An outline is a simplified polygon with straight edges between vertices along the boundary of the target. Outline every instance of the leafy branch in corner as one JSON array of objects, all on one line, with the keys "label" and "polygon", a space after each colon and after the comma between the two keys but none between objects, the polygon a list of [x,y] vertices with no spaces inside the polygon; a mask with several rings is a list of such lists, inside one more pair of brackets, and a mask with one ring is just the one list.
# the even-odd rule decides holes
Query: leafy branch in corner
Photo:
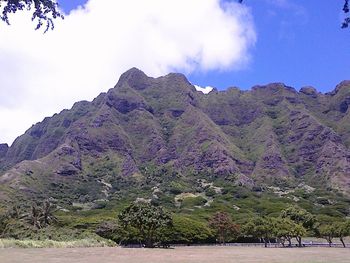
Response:
[{"label": "leafy branch in corner", "polygon": [[[343,10],[345,14],[349,14],[350,9],[349,8],[349,0],[345,0],[345,1],[344,5]],[[350,21],[350,16],[348,15],[344,20],[343,25],[342,23],[342,28],[346,28],[349,27]]]},{"label": "leafy branch in corner", "polygon": [[52,0],[0,0],[0,11],[1,9],[0,19],[9,25],[10,25],[9,14],[14,13],[18,11],[29,10],[33,10],[31,21],[37,21],[36,30],[40,29],[46,23],[46,28],[44,32],[45,33],[50,29],[54,29],[54,24],[53,19],[60,18],[64,19],[63,15],[60,11],[58,7],[58,3]]}]

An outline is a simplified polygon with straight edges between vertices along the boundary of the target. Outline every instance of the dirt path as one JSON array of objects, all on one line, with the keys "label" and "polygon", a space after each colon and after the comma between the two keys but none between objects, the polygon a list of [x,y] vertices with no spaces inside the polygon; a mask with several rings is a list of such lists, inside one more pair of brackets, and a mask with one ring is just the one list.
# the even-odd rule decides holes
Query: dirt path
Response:
[{"label": "dirt path", "polygon": [[223,247],[180,247],[175,249],[137,249],[115,248],[88,248],[66,249],[0,249],[0,263],[7,263],[82,263],[176,263],[217,263],[267,263],[295,263],[327,263],[350,263],[350,249],[336,248],[277,248]]}]

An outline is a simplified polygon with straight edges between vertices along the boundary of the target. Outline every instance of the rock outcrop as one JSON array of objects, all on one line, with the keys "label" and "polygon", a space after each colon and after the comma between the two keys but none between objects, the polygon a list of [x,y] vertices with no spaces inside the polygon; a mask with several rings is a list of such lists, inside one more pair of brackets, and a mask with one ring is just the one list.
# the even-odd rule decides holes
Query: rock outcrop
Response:
[{"label": "rock outcrop", "polygon": [[48,191],[85,192],[86,187],[93,187],[96,197],[104,187],[100,182],[108,183],[118,189],[127,180],[141,182],[161,173],[173,176],[202,175],[223,178],[245,178],[249,185],[253,183],[275,185],[297,184],[301,181],[313,186],[337,188],[346,193],[350,193],[350,114],[348,109],[350,105],[350,81],[343,81],[333,92],[322,94],[312,87],[305,87],[298,91],[281,83],[253,87],[251,91],[242,91],[237,88],[220,91],[215,90],[206,95],[197,91],[182,74],[171,74],[157,78],[150,78],[141,71],[134,68],[122,75],[115,87],[100,95],[91,102],[78,102],[69,110],[65,110],[32,126],[25,134],[16,139],[12,146],[0,144],[0,180],[14,189],[25,189],[26,193],[36,194]]}]

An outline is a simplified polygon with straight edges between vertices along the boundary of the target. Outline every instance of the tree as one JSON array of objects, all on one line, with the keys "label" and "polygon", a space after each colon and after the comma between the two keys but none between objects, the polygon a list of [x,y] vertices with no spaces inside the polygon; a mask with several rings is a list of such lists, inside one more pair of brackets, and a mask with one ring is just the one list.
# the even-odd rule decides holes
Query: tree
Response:
[{"label": "tree", "polygon": [[[285,241],[288,241],[288,246],[291,247],[292,245],[292,238],[296,238],[298,240],[297,236],[298,237],[302,237],[306,234],[306,230],[305,229],[302,225],[298,224],[287,218],[277,218],[275,221],[275,233],[276,237],[280,240],[284,248],[285,244]],[[301,243],[301,239],[299,239],[300,241]]]},{"label": "tree", "polygon": [[319,235],[322,237],[326,239],[329,244],[330,248],[331,247],[333,238],[336,237],[337,233],[336,225],[334,224],[329,224],[325,225],[322,225],[319,229]]},{"label": "tree", "polygon": [[[313,230],[316,220],[314,216],[310,213],[304,209],[301,208],[297,206],[289,206],[289,207],[281,212],[281,217],[283,218],[287,218],[291,220],[295,223],[303,227],[307,230]],[[304,235],[300,235],[303,233],[302,229],[299,229],[299,235],[294,236],[297,240],[300,248],[302,245],[302,236]]]},{"label": "tree", "polygon": [[150,248],[154,247],[155,242],[159,241],[159,231],[163,228],[169,227],[172,223],[172,219],[169,213],[168,213],[160,206],[155,206],[151,204],[145,203],[133,203],[122,211],[118,216],[118,218],[125,230],[129,227],[135,228],[138,231],[142,241],[146,247]]},{"label": "tree", "polygon": [[34,227],[38,229],[40,229],[52,224],[58,221],[54,214],[56,210],[55,206],[51,204],[48,200],[47,200],[43,202],[41,206],[35,203],[30,206],[30,211],[20,216],[25,220],[25,221]]},{"label": "tree", "polygon": [[269,241],[270,243],[270,239],[274,237],[275,227],[274,220],[273,218],[265,217],[267,218],[260,217],[256,217],[251,219],[243,226],[243,232],[247,235],[257,238],[263,241],[265,245],[266,248]]},{"label": "tree", "polygon": [[35,204],[32,204],[30,208],[30,212],[27,213],[23,215],[23,217],[26,221],[28,223],[34,227],[40,229],[43,227],[41,223],[40,216],[41,218],[41,212],[39,207]]},{"label": "tree", "polygon": [[162,231],[162,242],[178,244],[191,244],[206,243],[210,243],[215,240],[213,231],[209,228],[208,224],[184,216],[178,215],[173,215],[173,226]]},{"label": "tree", "polygon": [[58,4],[53,0],[8,0],[4,1],[0,1],[0,11],[2,12],[0,15],[0,19],[9,25],[10,23],[8,15],[12,13],[16,13],[17,11],[21,11],[26,9],[29,10],[33,10],[32,21],[37,21],[37,25],[35,29],[40,29],[46,22],[46,28],[44,32],[47,32],[50,28],[54,30],[54,24],[53,19],[60,18],[64,18],[58,8]]},{"label": "tree", "polygon": [[237,237],[239,233],[239,226],[233,222],[231,218],[228,213],[224,212],[217,212],[210,218],[209,223],[210,228],[212,228],[216,234],[216,236],[221,244],[223,244],[229,239],[231,239]]},{"label": "tree", "polygon": [[338,237],[340,240],[344,248],[346,247],[346,245],[344,241],[344,237],[349,236],[350,234],[350,220],[346,220],[348,221],[335,223],[335,227],[334,225],[335,231],[335,237]]},{"label": "tree", "polygon": [[42,204],[41,211],[41,218],[42,224],[45,226],[53,224],[51,223],[55,223],[58,221],[56,215],[55,217],[54,212],[56,212],[56,206],[47,200]]},{"label": "tree", "polygon": [[7,229],[7,227],[9,223],[10,218],[8,214],[6,213],[1,213],[0,216],[0,237],[2,237],[6,231]]}]

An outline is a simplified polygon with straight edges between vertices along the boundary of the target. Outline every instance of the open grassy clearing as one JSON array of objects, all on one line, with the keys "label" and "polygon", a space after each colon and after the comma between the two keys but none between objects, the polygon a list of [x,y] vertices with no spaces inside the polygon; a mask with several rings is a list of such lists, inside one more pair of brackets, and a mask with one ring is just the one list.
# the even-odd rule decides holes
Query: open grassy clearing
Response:
[{"label": "open grassy clearing", "polygon": [[59,249],[0,249],[0,263],[38,263],[42,262],[49,263],[59,262],[82,263],[93,263],[97,262],[104,263],[153,263],[157,262],[164,263],[173,263],[177,262],[186,263],[211,263],[215,262],[224,263],[261,263],[278,263],[282,262],[289,263],[321,263],[325,262],[340,263],[344,263],[349,262],[350,254],[350,249],[334,248],[292,248],[286,249],[278,248],[242,247],[178,247],[174,249],[129,249],[116,247],[114,248],[79,248],[69,249],[65,248]]}]

